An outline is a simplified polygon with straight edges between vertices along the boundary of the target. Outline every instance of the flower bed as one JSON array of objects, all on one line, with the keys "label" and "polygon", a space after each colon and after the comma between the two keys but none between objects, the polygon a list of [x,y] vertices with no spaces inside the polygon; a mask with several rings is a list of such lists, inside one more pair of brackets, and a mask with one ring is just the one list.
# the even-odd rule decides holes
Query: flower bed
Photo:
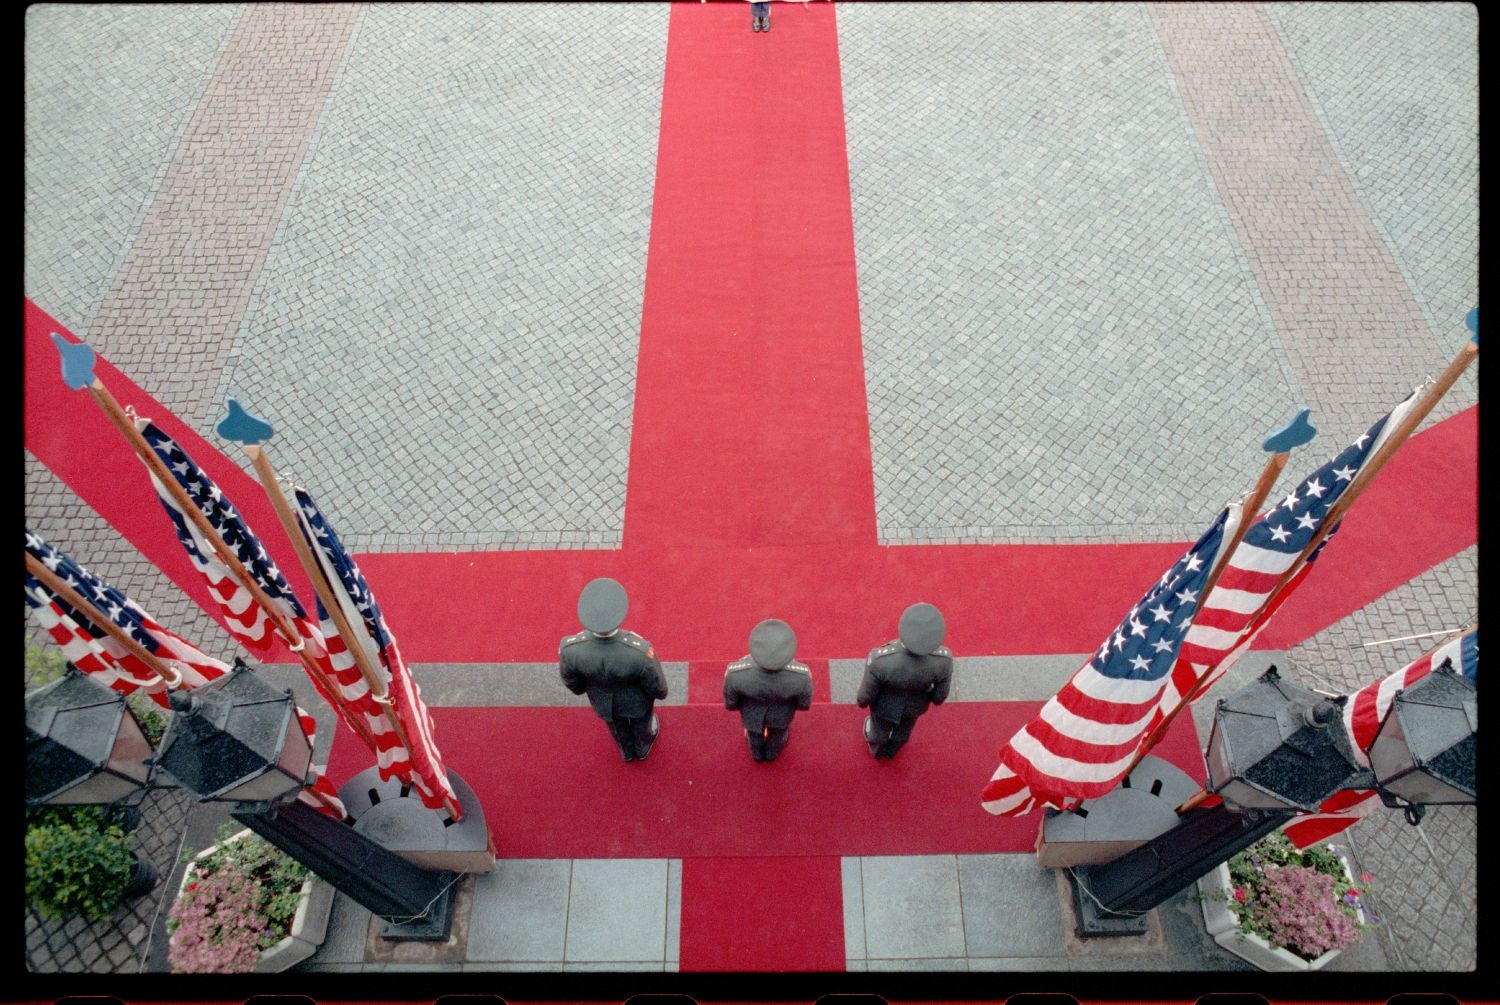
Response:
[{"label": "flower bed", "polygon": [[[1300,852],[1279,832],[1273,832],[1198,881],[1206,928],[1219,945],[1263,970],[1289,972],[1318,970],[1360,939],[1361,930],[1370,924],[1361,899],[1363,889],[1356,885],[1346,858],[1333,846],[1317,846]],[[1365,883],[1374,877],[1361,876]]]},{"label": "flower bed", "polygon": [[243,830],[225,837],[190,860],[167,923],[170,935],[168,959],[174,972],[219,973],[269,972],[285,970],[312,955],[324,939],[334,894],[333,888],[250,831]]}]

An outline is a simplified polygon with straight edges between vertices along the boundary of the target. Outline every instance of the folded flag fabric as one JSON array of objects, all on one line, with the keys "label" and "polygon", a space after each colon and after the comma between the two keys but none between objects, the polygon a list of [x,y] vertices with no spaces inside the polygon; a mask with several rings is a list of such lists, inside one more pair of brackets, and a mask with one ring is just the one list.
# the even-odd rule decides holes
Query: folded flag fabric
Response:
[{"label": "folded flag fabric", "polygon": [[[1345,727],[1354,743],[1359,761],[1368,767],[1367,748],[1372,744],[1396,694],[1414,684],[1450,659],[1454,670],[1478,684],[1478,634],[1476,630],[1442,644],[1398,671],[1355,692],[1345,703],[1343,715]],[[1359,819],[1383,804],[1374,790],[1345,790],[1336,793],[1321,804],[1317,813],[1299,815],[1283,826],[1283,831],[1298,848],[1305,848],[1325,840],[1353,825]]]},{"label": "folded flag fabric", "polygon": [[458,800],[434,740],[431,717],[368,584],[324,514],[304,489],[294,489],[299,525],[354,636],[352,644],[360,646],[384,689],[405,738],[405,744],[371,691],[331,616],[319,598],[318,609],[321,629],[329,648],[334,674],[344,692],[362,715],[375,739],[378,771],[383,779],[398,777],[412,786],[426,806],[436,809],[448,806],[458,813]]},{"label": "folded flag fabric", "polygon": [[[135,425],[181,487],[286,621],[310,625],[304,610],[279,569],[223,492],[177,443],[148,419],[136,418]],[[236,577],[153,471],[151,481],[184,549],[207,581],[223,613],[227,629],[248,648],[259,653],[267,649],[276,630],[271,619],[258,603],[249,588]]]},{"label": "folded flag fabric", "polygon": [[[227,672],[228,665],[208,655],[164,627],[118,589],[88,571],[28,527],[25,531],[25,551],[52,571],[67,586],[90,603],[120,631],[181,676],[185,686],[198,686]],[[24,584],[26,603],[34,619],[60,647],[65,658],[78,669],[124,695],[142,689],[162,708],[167,708],[166,682],[150,667],[113,636],[28,572]]]},{"label": "folded flag fabric", "polygon": [[995,815],[1016,816],[1046,806],[1060,809],[1071,800],[1097,797],[1111,790],[1122,778],[1151,729],[1160,721],[1161,695],[1219,551],[1233,534],[1241,513],[1237,505],[1223,510],[1209,528],[1135,605],[1093,656],[1001,750],[1000,764],[981,796],[981,805]]}]

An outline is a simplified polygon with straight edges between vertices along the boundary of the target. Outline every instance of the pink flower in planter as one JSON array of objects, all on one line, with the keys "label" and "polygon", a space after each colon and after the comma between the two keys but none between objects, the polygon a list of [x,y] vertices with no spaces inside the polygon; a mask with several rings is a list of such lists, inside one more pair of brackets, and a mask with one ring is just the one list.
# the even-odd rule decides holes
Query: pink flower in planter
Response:
[{"label": "pink flower in planter", "polygon": [[1246,900],[1246,890],[1242,887],[1236,887],[1233,891],[1234,898],[1240,903],[1244,903]]}]

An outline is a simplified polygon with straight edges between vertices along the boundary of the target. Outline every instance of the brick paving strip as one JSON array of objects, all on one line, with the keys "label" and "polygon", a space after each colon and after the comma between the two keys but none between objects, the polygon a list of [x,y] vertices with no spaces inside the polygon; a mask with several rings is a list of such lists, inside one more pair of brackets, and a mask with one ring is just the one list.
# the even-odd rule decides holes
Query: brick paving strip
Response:
[{"label": "brick paving strip", "polygon": [[[1456,334],[1449,352],[1438,344],[1394,258],[1353,188],[1266,12],[1258,5],[1157,4],[1150,5],[1151,15],[1189,117],[1221,197],[1283,341],[1324,443],[1343,443],[1396,404],[1417,379],[1440,370],[1461,342]],[[1451,405],[1434,413],[1434,420],[1452,413]],[[1350,385],[1351,373],[1361,373],[1360,384]],[[1454,318],[1452,331],[1460,333],[1462,319]]]},{"label": "brick paving strip", "polygon": [[213,392],[358,17],[358,5],[313,6],[257,4],[248,5],[186,130],[120,270],[104,298],[86,340],[110,360],[149,381],[153,394],[187,421],[207,420]]}]

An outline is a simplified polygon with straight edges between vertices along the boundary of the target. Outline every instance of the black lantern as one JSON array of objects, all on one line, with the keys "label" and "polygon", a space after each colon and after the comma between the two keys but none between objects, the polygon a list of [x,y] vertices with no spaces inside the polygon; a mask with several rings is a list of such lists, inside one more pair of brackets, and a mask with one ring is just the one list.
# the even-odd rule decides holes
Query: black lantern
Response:
[{"label": "black lantern", "polygon": [[70,664],[64,677],[26,696],[26,797],[28,805],[53,804],[111,804],[148,784],[152,749],[123,695],[85,676]]},{"label": "black lantern", "polygon": [[1208,790],[1218,794],[1230,808],[1314,812],[1330,794],[1359,782],[1367,774],[1341,721],[1343,698],[1332,700],[1281,679],[1273,665],[1260,678],[1217,704],[1207,752]]},{"label": "black lantern", "polygon": [[[1471,680],[1454,672],[1451,661],[1447,661],[1412,686],[1398,692],[1368,751],[1381,795],[1398,797],[1408,808],[1436,804],[1465,804],[1477,801],[1477,688]],[[1408,818],[1422,814],[1408,810]],[[1401,805],[1388,798],[1391,805]]]},{"label": "black lantern", "polygon": [[270,802],[293,793],[307,784],[313,750],[300,724],[291,691],[270,686],[238,659],[232,673],[192,691],[175,693],[170,697],[175,714],[162,742],[155,764],[204,800]]},{"label": "black lantern", "polygon": [[291,692],[265,682],[239,659],[231,673],[188,694],[174,694],[171,699],[176,714],[161,744],[156,764],[203,800],[229,802],[231,816],[387,922],[381,936],[390,940],[442,941],[450,935],[456,873],[420,868],[343,822],[292,797],[309,782],[312,749],[299,721]]}]

